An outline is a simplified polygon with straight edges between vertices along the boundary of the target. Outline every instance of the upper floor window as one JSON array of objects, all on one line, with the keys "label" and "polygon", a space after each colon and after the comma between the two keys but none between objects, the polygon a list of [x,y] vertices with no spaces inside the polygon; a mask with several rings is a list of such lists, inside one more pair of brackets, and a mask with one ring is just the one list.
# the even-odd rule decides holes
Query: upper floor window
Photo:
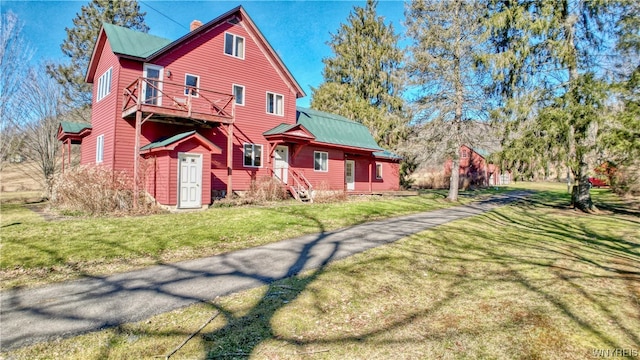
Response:
[{"label": "upper floor window", "polygon": [[225,54],[244,59],[244,38],[230,33],[225,33],[225,45],[224,50]]},{"label": "upper floor window", "polygon": [[244,146],[244,166],[251,167],[261,167],[262,151],[262,145],[257,144],[253,144],[246,143]]},{"label": "upper floor window", "polygon": [[111,80],[112,68],[109,68],[104,74],[99,77],[98,82],[97,96],[96,101],[99,101],[105,97],[110,93],[111,87]]},{"label": "upper floor window", "polygon": [[185,74],[185,90],[184,92],[186,96],[190,94],[194,97],[198,97],[198,94],[197,90],[199,87],[199,76],[189,74]]},{"label": "upper floor window", "polygon": [[99,163],[103,162],[104,146],[104,135],[99,135],[96,139],[96,163]]},{"label": "upper floor window", "polygon": [[268,114],[273,114],[282,116],[284,113],[284,99],[283,95],[267,92],[267,106],[266,110]]},{"label": "upper floor window", "polygon": [[468,156],[468,151],[466,150],[462,150],[461,157],[462,158],[467,158]]},{"label": "upper floor window", "polygon": [[238,105],[244,105],[245,103],[244,104],[245,87],[241,85],[235,85],[234,83],[233,88],[233,94],[235,98],[235,103]]},{"label": "upper floor window", "polygon": [[376,164],[376,179],[382,179],[382,164]]}]

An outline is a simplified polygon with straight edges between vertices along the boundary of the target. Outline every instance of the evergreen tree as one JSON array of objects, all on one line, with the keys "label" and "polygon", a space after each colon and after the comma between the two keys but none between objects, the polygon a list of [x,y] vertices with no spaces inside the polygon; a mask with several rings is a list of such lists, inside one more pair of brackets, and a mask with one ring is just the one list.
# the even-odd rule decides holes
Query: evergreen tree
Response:
[{"label": "evergreen tree", "polygon": [[92,0],[86,5],[82,6],[80,11],[73,20],[74,27],[65,29],[67,36],[61,46],[62,51],[70,60],[69,64],[47,65],[47,72],[57,81],[64,86],[66,98],[78,106],[86,106],[91,104],[91,86],[85,82],[85,76],[94,46],[103,23],[109,23],[145,32],[150,30],[144,21],[145,12],[141,12],[137,0]]},{"label": "evergreen tree", "polygon": [[368,0],[365,8],[355,7],[348,17],[347,22],[341,26],[328,44],[332,49],[334,56],[323,60],[325,67],[323,74],[325,82],[313,90],[311,107],[318,110],[332,112],[362,123],[369,128],[377,141],[383,146],[396,150],[406,134],[407,118],[403,111],[404,101],[401,96],[403,81],[400,67],[403,57],[402,51],[398,46],[399,36],[395,34],[392,25],[386,25],[383,18],[376,14],[377,0]]},{"label": "evergreen tree", "polygon": [[487,118],[487,111],[489,104],[484,92],[485,81],[487,77],[483,75],[483,69],[477,66],[477,60],[485,51],[484,28],[482,22],[483,8],[478,1],[454,0],[447,1],[427,0],[413,0],[407,7],[406,13],[407,35],[412,39],[411,55],[407,68],[411,84],[417,87],[418,95],[414,102],[417,119],[420,124],[417,143],[422,153],[439,153],[438,155],[452,159],[452,166],[448,199],[454,201],[458,199],[459,183],[459,167],[460,147],[464,144],[473,145],[478,140],[473,138],[477,128],[471,123]]},{"label": "evergreen tree", "polygon": [[[513,100],[520,100],[524,90],[536,86],[535,106],[529,107],[524,114],[508,114],[514,122],[511,127],[516,129],[516,135],[530,137],[527,141],[534,144],[546,143],[552,151],[537,153],[537,157],[553,157],[564,162],[575,180],[572,201],[577,208],[588,211],[594,208],[590,197],[588,177],[592,165],[587,160],[596,147],[595,137],[602,120],[602,102],[607,90],[595,74],[604,73],[600,67],[605,50],[609,52],[605,40],[615,36],[617,21],[621,13],[620,2],[611,0],[607,1],[571,0],[554,1],[546,0],[492,0],[488,16],[488,23],[491,27],[491,40],[496,52],[492,59],[497,91],[505,97],[505,109],[512,111]],[[521,149],[522,141],[512,137],[508,139],[506,145],[511,150]],[[550,122],[560,132],[547,130]],[[523,126],[535,131],[521,131]]]}]

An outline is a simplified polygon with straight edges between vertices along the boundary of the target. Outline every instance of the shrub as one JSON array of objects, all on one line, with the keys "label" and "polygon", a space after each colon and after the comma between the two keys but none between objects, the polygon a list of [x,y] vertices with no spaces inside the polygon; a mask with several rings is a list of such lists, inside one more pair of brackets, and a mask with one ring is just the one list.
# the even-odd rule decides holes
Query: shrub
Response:
[{"label": "shrub", "polygon": [[339,202],[347,200],[347,193],[342,189],[338,190],[332,189],[327,182],[323,181],[317,187],[312,190],[313,201],[319,203],[324,203]]},{"label": "shrub", "polygon": [[425,189],[443,189],[449,187],[449,178],[442,170],[438,171],[432,170],[426,170],[419,173],[414,173],[414,187]]},{"label": "shrub", "polygon": [[252,181],[249,190],[244,196],[252,199],[257,202],[280,201],[288,198],[287,191],[279,180],[269,176],[264,176],[256,180]]},{"label": "shrub", "polygon": [[61,212],[77,214],[79,213],[93,216],[111,214],[142,214],[159,212],[159,209],[141,192],[138,196],[138,208],[134,209],[133,179],[125,173],[120,171],[114,171],[98,166],[79,166],[57,176],[54,180],[51,199],[51,204]]}]

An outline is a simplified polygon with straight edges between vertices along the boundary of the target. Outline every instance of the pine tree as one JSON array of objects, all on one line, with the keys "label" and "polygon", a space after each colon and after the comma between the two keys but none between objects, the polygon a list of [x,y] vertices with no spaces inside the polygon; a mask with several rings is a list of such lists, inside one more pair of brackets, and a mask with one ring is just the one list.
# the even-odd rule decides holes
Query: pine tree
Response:
[{"label": "pine tree", "polygon": [[368,0],[365,8],[355,7],[348,17],[346,24],[342,24],[329,43],[334,55],[323,60],[325,66],[323,74],[325,82],[313,90],[311,107],[323,111],[333,112],[364,124],[371,130],[374,137],[381,145],[395,150],[406,135],[407,118],[403,112],[404,101],[401,96],[403,81],[400,67],[403,57],[402,51],[398,46],[399,36],[395,34],[393,26],[384,24],[384,18],[377,15],[376,11],[377,1]]},{"label": "pine tree", "polygon": [[416,141],[423,153],[428,148],[430,153],[441,151],[441,155],[452,159],[452,166],[448,199],[454,201],[458,199],[459,183],[459,153],[461,145],[474,143],[470,129],[474,128],[471,123],[487,118],[488,102],[484,92],[486,78],[483,74],[483,69],[477,66],[477,58],[485,52],[484,28],[482,22],[483,9],[479,1],[453,0],[448,1],[426,0],[414,0],[408,6],[406,12],[407,35],[412,40],[411,57],[407,65],[410,83],[417,87],[418,95],[414,102],[416,119],[420,124],[419,137]]},{"label": "pine tree", "polygon": [[67,37],[61,45],[62,52],[70,59],[70,63],[66,65],[62,64],[47,66],[47,72],[57,81],[65,87],[65,97],[78,106],[91,105],[91,86],[85,82],[85,75],[97,37],[103,23],[109,23],[145,32],[150,29],[144,22],[145,12],[141,12],[137,0],[93,0],[86,5],[82,6],[80,11],[73,20],[74,27],[65,29]]},{"label": "pine tree", "polygon": [[[561,0],[492,0],[488,16],[488,23],[491,27],[491,40],[496,53],[492,58],[494,77],[497,82],[496,90],[505,97],[505,110],[512,111],[512,105],[524,97],[524,89],[536,88],[534,105],[521,114],[507,113],[513,122],[512,127],[517,135],[530,137],[529,142],[537,144],[546,143],[550,151],[536,154],[538,158],[551,157],[564,162],[575,180],[572,201],[577,208],[587,211],[594,209],[590,195],[588,178],[591,164],[586,160],[596,147],[595,136],[602,121],[602,103],[607,91],[603,84],[603,79],[596,76],[604,73],[600,67],[602,57],[607,49],[605,39],[615,37],[616,24],[620,14],[620,1]],[[512,150],[517,149],[522,141],[512,137],[505,144]],[[549,131],[550,124],[558,131]],[[522,131],[523,126],[534,131]]]}]

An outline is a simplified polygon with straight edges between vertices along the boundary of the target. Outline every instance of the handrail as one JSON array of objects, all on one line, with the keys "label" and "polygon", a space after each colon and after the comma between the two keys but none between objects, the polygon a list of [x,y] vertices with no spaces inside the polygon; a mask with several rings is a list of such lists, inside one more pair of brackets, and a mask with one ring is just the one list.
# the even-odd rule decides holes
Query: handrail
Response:
[{"label": "handrail", "polygon": [[234,95],[219,92],[211,90],[193,87],[182,84],[140,77],[125,87],[123,91],[123,105],[122,112],[126,111],[136,106],[139,108],[143,105],[150,106],[156,106],[160,108],[169,108],[186,112],[188,117],[195,113],[208,115],[230,119],[234,118]]}]

